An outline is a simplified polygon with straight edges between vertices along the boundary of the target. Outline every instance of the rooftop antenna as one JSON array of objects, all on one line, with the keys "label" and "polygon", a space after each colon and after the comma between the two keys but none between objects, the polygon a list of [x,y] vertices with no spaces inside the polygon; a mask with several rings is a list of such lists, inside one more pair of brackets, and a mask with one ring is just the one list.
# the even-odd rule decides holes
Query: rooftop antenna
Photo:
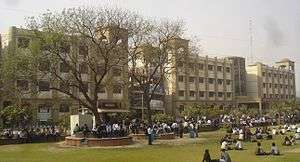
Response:
[{"label": "rooftop antenna", "polygon": [[250,16],[249,21],[249,54],[250,58],[248,59],[250,59],[250,63],[253,64],[254,63],[253,52],[253,35],[252,20]]}]

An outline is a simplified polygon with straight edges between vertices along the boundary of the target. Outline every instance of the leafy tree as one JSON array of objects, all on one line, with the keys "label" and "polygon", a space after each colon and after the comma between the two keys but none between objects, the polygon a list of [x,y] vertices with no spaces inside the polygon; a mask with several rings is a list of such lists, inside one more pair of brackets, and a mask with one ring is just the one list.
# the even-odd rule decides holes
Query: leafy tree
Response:
[{"label": "leafy tree", "polygon": [[9,106],[7,107],[6,107],[0,111],[0,116],[3,120],[5,126],[16,128],[14,127],[22,127],[26,126],[32,122],[33,118],[32,111],[27,107]]}]

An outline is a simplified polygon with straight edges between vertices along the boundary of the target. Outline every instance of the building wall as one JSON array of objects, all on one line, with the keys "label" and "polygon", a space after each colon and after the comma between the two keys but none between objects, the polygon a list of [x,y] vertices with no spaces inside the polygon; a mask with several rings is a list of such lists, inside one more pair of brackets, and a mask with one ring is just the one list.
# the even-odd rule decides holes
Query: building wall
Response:
[{"label": "building wall", "polygon": [[[29,89],[27,90],[38,91],[35,93],[22,93],[21,100],[28,105],[33,109],[36,115],[35,116],[38,121],[57,121],[58,117],[65,114],[77,114],[79,110],[86,109],[77,102],[64,94],[54,90],[39,91],[37,85],[32,83],[28,83]],[[105,77],[103,84],[105,91],[98,94],[99,98],[98,102],[99,112],[128,112],[128,66],[124,66],[121,70],[120,75],[116,76],[112,68]],[[14,27],[10,27],[8,37],[6,44],[10,51],[13,55],[19,45],[20,41],[25,38],[31,41],[32,37],[30,31]],[[50,86],[59,86],[59,82],[51,77],[50,75],[43,75],[38,71],[38,81],[45,81],[50,83]],[[83,81],[90,82],[93,80],[92,75],[88,74],[81,74]],[[70,48],[70,52],[76,54],[79,50],[79,46],[74,44]],[[84,96],[76,89],[71,89],[72,93],[78,97],[84,99]],[[126,32],[117,32],[122,34],[122,39],[124,39],[123,45],[127,47],[127,36]],[[113,93],[113,86],[117,86],[121,87],[121,93]],[[88,91],[91,97],[93,92],[94,88],[92,84],[88,84]],[[70,111],[64,112],[60,111],[62,104],[67,105],[69,110]],[[114,31],[110,29],[106,34],[108,40],[115,39],[109,34]],[[78,57],[78,64],[82,63],[84,58]],[[66,77],[68,73],[61,72],[60,74],[62,77]],[[56,67],[60,69],[61,64]],[[94,47],[89,47],[90,51]],[[10,100],[4,98],[3,101]],[[126,51],[123,53],[127,55]]]},{"label": "building wall", "polygon": [[[169,104],[172,103],[173,110],[172,113],[177,114],[184,109],[184,107],[195,104],[204,104],[212,106],[229,107],[234,107],[234,89],[233,70],[233,66],[232,61],[226,59],[222,59],[197,56],[188,54],[185,58],[178,59],[174,62],[175,68],[173,72],[168,78],[172,78],[168,83],[167,81],[168,93],[173,96],[168,98],[173,102],[167,101]],[[188,52],[188,41],[183,39],[178,39],[173,42],[173,52]]]}]

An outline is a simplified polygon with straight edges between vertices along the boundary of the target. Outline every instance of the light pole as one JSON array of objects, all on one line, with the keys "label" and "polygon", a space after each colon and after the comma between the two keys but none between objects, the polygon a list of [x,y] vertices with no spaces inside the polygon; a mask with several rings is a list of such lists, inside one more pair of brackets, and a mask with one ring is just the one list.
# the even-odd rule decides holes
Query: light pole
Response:
[{"label": "light pole", "polygon": [[142,121],[144,121],[144,94],[142,92],[141,96],[142,94],[142,102],[141,100],[142,104]]}]

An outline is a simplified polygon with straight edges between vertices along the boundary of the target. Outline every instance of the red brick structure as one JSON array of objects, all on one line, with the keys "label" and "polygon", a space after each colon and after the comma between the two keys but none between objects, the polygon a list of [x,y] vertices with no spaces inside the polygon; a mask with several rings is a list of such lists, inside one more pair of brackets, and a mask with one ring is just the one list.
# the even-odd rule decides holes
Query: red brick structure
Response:
[{"label": "red brick structure", "polygon": [[87,145],[89,147],[99,147],[104,146],[102,147],[109,146],[120,146],[133,144],[133,142],[132,137],[127,137],[109,138],[89,138],[83,139],[85,138],[71,137],[70,136],[65,138],[66,145],[72,146],[76,146],[78,147],[83,145]]},{"label": "red brick structure", "polygon": [[[166,133],[162,134],[159,134],[157,138],[159,140],[168,140],[175,139],[175,134],[173,133]],[[145,134],[131,134],[130,136],[134,138],[136,140],[144,140],[148,138]]]}]

